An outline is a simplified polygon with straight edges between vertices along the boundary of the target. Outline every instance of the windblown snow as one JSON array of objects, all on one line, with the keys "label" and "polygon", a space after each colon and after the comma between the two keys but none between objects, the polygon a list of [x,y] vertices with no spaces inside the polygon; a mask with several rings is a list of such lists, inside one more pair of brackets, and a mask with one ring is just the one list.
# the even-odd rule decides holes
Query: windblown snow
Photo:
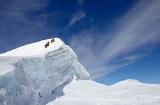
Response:
[{"label": "windblown snow", "polygon": [[[23,46],[5,53],[0,54],[0,105],[160,105],[160,85],[142,83],[136,80],[129,79],[124,81],[122,81],[110,86],[103,85],[90,80],[89,75],[85,68],[80,64],[74,51],[68,46],[59,38],[54,38],[54,41],[52,42],[53,39],[49,39]],[[47,45],[47,47],[44,46]]]}]

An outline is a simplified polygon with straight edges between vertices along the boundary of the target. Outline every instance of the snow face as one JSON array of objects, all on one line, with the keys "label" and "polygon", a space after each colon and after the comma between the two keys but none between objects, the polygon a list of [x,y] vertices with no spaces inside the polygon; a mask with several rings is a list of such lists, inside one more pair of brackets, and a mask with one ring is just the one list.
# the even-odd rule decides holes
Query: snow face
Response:
[{"label": "snow face", "polygon": [[64,95],[49,103],[46,105],[159,105],[160,103],[160,85],[148,84],[141,83],[136,80],[125,80],[110,86],[106,86],[95,82],[90,80],[73,80],[69,85],[64,88]]},{"label": "snow face", "polygon": [[[0,54],[0,56],[19,56],[23,57],[28,56],[26,57],[31,56],[42,56],[51,51],[59,49],[61,46],[65,45],[63,41],[62,40],[58,38],[54,38],[55,42],[51,43],[51,41],[52,39],[43,40],[38,42],[29,44],[15,49],[2,54]],[[45,49],[45,45],[48,41],[49,42],[49,46],[46,48]]]},{"label": "snow face", "polygon": [[52,40],[50,39],[46,40],[27,45],[16,49],[5,53],[0,55],[0,105],[44,105],[50,101],[55,99],[60,96],[64,95],[63,90],[64,86],[65,86],[71,82],[74,77],[74,76],[78,79],[89,79],[89,75],[88,73],[83,66],[79,63],[76,55],[72,49],[68,46],[64,44],[64,42],[57,38],[55,38],[55,42],[54,42],[46,48],[44,46],[46,42]]}]

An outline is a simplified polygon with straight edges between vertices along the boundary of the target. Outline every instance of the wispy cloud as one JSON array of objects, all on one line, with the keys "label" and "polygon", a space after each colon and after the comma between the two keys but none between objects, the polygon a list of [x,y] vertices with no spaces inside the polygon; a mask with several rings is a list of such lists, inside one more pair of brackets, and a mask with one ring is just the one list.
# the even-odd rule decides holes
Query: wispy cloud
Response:
[{"label": "wispy cloud", "polygon": [[86,14],[87,13],[81,10],[80,11],[76,11],[72,16],[69,22],[69,26],[71,26],[75,24],[77,22],[84,18]]},{"label": "wispy cloud", "polygon": [[122,59],[125,61],[134,61],[144,56],[145,55],[141,55],[137,54],[136,55],[132,55],[126,56]]},{"label": "wispy cloud", "polygon": [[[47,16],[45,13],[34,14],[48,6],[48,0],[11,0],[5,1],[7,0],[1,0],[0,3],[1,10],[0,11],[0,33],[0,45],[1,49],[10,50],[13,48],[18,47],[18,45],[20,45],[28,43],[28,41],[33,41],[35,38],[36,40],[35,36],[38,40],[39,35],[41,35],[42,31],[46,31],[47,33],[47,28],[45,27],[45,23],[47,19],[48,14]],[[19,39],[18,41],[16,40]],[[25,35],[25,39],[24,37]]]},{"label": "wispy cloud", "polygon": [[79,5],[83,5],[84,1],[85,0],[77,0],[77,4]]},{"label": "wispy cloud", "polygon": [[25,1],[19,0],[16,0],[12,1],[7,1],[9,2],[2,1],[3,6],[2,7],[1,14],[2,12],[4,16],[7,16],[13,19],[15,19],[19,21],[28,22],[29,22],[28,15],[30,15],[30,13],[34,13],[34,12],[42,9],[48,5],[48,0],[45,1],[41,0],[29,0]]},{"label": "wispy cloud", "polygon": [[[140,50],[145,50],[144,47],[157,44],[160,43],[160,29],[159,31],[160,23],[160,1],[158,0],[141,0],[123,16],[119,19],[115,25],[115,29],[110,30],[111,32],[110,34],[106,34],[104,33],[103,37],[99,37],[99,34],[103,34],[100,30],[96,31],[93,29],[86,31],[84,31],[77,36],[73,37],[70,44],[75,50],[78,53],[80,60],[90,72],[93,78],[110,72],[114,70],[116,70],[114,69],[108,69],[116,67],[117,70],[117,64],[118,66],[119,64],[118,68],[124,66],[130,62],[137,60],[138,58],[143,56],[133,56],[131,55],[136,55],[136,51],[142,49]],[[119,62],[119,61],[127,60],[127,62]]]}]

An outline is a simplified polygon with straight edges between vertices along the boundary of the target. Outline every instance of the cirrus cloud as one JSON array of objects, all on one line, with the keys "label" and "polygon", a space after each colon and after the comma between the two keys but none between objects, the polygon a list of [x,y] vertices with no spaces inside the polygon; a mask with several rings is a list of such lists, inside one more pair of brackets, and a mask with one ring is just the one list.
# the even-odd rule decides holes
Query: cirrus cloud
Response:
[{"label": "cirrus cloud", "polygon": [[[143,50],[143,52],[146,52],[145,47],[154,46],[160,43],[160,29],[159,31],[160,23],[160,1],[158,0],[142,0],[137,2],[137,4],[132,7],[127,13],[117,20],[116,25],[115,23],[115,28],[110,30],[111,31],[108,35],[108,33],[103,33],[101,30],[95,31],[95,28],[81,32],[79,35],[72,38],[70,44],[74,49],[78,55],[80,60],[82,63],[89,71],[92,77],[92,78],[101,76],[116,70],[121,67],[125,66],[133,62],[142,57],[147,53],[142,53],[138,54],[140,52],[136,52],[138,49],[138,51]],[[103,34],[104,35],[100,35],[98,34]],[[103,36],[104,37],[99,37],[99,36]]]},{"label": "cirrus cloud", "polygon": [[81,10],[80,11],[76,11],[72,16],[69,22],[69,26],[72,26],[79,21],[85,17],[86,14],[87,13]]}]

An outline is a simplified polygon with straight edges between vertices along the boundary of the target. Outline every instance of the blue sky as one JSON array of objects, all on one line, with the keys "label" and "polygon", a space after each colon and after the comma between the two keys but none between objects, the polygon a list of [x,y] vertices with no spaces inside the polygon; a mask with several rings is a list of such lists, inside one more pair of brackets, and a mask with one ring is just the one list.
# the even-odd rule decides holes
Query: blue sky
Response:
[{"label": "blue sky", "polygon": [[8,51],[20,46],[37,41],[53,37],[60,37],[64,42],[72,47],[77,54],[81,63],[83,64],[90,74],[92,79],[107,84],[112,84],[121,80],[128,79],[136,79],[148,83],[160,83],[160,64],[159,66],[160,58],[160,1],[156,0],[26,0],[0,0],[0,53]]}]

